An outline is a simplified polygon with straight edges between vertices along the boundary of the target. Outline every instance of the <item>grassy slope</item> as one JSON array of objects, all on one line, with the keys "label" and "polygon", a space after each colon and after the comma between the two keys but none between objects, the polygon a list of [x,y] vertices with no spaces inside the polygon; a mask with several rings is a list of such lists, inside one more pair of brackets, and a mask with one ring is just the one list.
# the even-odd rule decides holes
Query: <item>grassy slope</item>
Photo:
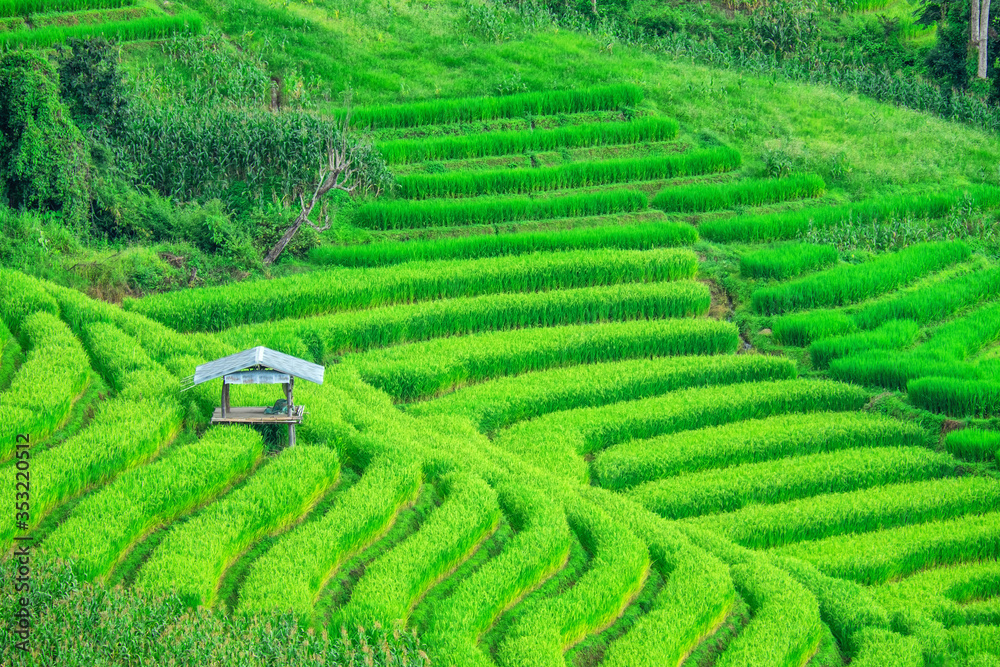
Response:
[{"label": "grassy slope", "polygon": [[[463,2],[451,0],[429,4],[391,0],[384,3],[322,0],[309,4],[290,2],[285,11],[251,0],[199,0],[195,4],[208,16],[214,16],[238,44],[258,49],[277,70],[300,72],[321,108],[339,105],[342,92],[350,86],[356,104],[389,103],[429,98],[495,94],[503,84],[522,84],[529,90],[576,87],[618,81],[638,82],[648,90],[645,104],[678,119],[689,132],[706,130],[743,151],[750,174],[761,169],[761,156],[766,149],[780,149],[795,157],[798,170],[816,171],[852,197],[941,183],[951,186],[999,179],[1000,146],[984,133],[930,116],[881,104],[827,87],[775,81],[680,62],[594,36],[586,36],[549,26],[534,34],[516,27],[517,37],[497,44],[473,34]],[[833,160],[842,153],[851,170],[840,184],[830,176]],[[285,21],[265,27],[255,19],[280,17]],[[135,56],[154,55],[147,47],[136,52]],[[265,46],[265,40],[284,43],[281,47]]]}]

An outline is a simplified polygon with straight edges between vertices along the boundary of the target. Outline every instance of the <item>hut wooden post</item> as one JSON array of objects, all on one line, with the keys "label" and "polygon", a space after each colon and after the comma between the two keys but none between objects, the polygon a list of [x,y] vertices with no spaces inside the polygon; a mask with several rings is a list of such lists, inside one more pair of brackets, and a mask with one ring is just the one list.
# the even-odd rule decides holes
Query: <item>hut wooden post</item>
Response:
[{"label": "hut wooden post", "polygon": [[230,410],[230,386],[224,379],[222,388],[221,405],[221,413],[224,418]]},{"label": "hut wooden post", "polygon": [[[289,415],[293,415],[294,413],[293,395],[294,383],[294,376],[289,376],[289,382],[284,385]],[[296,423],[291,420],[288,424],[288,446],[291,447],[295,446],[296,442]]]}]

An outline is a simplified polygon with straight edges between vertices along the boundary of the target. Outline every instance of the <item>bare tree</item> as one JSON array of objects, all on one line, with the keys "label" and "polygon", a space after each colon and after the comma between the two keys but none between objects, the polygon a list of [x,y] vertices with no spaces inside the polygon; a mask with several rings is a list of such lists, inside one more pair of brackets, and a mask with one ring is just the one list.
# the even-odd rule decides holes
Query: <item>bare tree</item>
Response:
[{"label": "bare tree", "polygon": [[[320,215],[323,226],[316,225],[310,219],[313,210],[331,190],[338,190],[353,195],[358,188],[366,192],[373,192],[376,196],[381,193],[384,182],[365,173],[366,163],[375,151],[369,143],[352,140],[348,131],[349,114],[343,124],[333,135],[327,145],[327,153],[319,169],[315,187],[302,185],[297,193],[300,205],[300,213],[277,242],[264,257],[264,265],[269,266],[278,258],[302,226],[306,224],[319,232],[331,228],[326,209],[326,202],[322,202]],[[306,199],[308,189],[313,191],[310,198]]]},{"label": "bare tree", "polygon": [[978,63],[977,76],[981,79],[986,79],[988,66],[988,52],[989,30],[990,10],[991,0],[971,0],[971,14],[970,18],[971,40],[978,50]]}]

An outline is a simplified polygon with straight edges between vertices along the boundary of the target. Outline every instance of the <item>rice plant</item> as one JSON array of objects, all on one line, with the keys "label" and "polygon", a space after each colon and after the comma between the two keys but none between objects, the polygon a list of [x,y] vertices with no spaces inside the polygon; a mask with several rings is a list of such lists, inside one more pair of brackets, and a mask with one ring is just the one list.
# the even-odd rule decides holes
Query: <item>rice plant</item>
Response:
[{"label": "rice plant", "polygon": [[[29,529],[38,525],[54,508],[92,486],[109,480],[121,472],[150,458],[172,439],[179,430],[183,416],[177,404],[160,400],[119,398],[103,402],[86,429],[56,447],[33,453],[31,465],[31,514],[27,524]],[[7,549],[16,533],[13,512],[8,520],[0,524],[0,548]]]},{"label": "rice plant", "polygon": [[552,231],[514,232],[438,239],[378,242],[345,246],[327,245],[316,247],[310,251],[310,262],[322,265],[338,265],[351,267],[392,265],[409,261],[421,261],[447,259],[468,259],[527,254],[535,252],[608,248],[645,250],[654,248],[693,245],[698,239],[697,229],[689,224],[665,221],[635,224],[618,224],[614,222],[601,226]]},{"label": "rice plant", "polygon": [[786,414],[664,435],[651,440],[634,440],[610,448],[596,455],[592,464],[596,482],[605,488],[620,490],[646,482],[714,468],[722,468],[804,455],[859,448],[881,448],[895,446],[930,446],[930,435],[921,428],[911,423],[865,413],[818,412],[801,414]]},{"label": "rice plant", "polygon": [[832,360],[867,350],[879,349],[883,350],[904,349],[912,345],[915,341],[919,332],[919,324],[909,320],[892,320],[873,330],[842,336],[819,339],[809,345],[809,355],[814,367],[820,369],[826,369]]},{"label": "rice plant", "polygon": [[906,388],[909,399],[913,404],[928,410],[956,417],[979,417],[986,418],[1000,415],[1000,382],[981,380],[973,380],[950,377],[931,377],[912,378],[907,384]]},{"label": "rice plant", "polygon": [[833,336],[840,336],[854,331],[856,328],[852,321],[845,313],[835,310],[817,310],[807,312],[786,314],[772,319],[771,323],[773,336],[780,344],[801,347],[806,347],[813,341]]},{"label": "rice plant", "polygon": [[971,364],[959,361],[950,356],[923,352],[918,348],[914,351],[903,352],[880,350],[868,350],[830,361],[829,371],[832,378],[869,386],[876,386],[905,391],[910,380],[923,377],[938,376],[972,379],[980,378],[980,371]]},{"label": "rice plant", "polygon": [[9,388],[0,395],[0,408],[7,417],[0,426],[0,461],[4,461],[15,453],[17,433],[29,433],[33,443],[38,444],[60,427],[67,418],[74,403],[92,378],[89,358],[80,343],[65,324],[49,312],[41,311],[25,317],[21,326],[23,337],[30,347],[22,364],[14,376]]},{"label": "rice plant", "polygon": [[170,395],[179,389],[176,379],[170,377],[163,367],[152,360],[141,347],[137,345],[137,341],[112,325],[96,321],[82,326],[83,339],[96,367],[110,387],[120,394],[134,392],[140,387],[149,388],[153,391],[152,395]]},{"label": "rice plant", "polygon": [[174,591],[189,606],[212,606],[216,600],[218,584],[225,570],[242,552],[259,539],[289,525],[305,513],[336,480],[340,469],[339,459],[335,451],[326,447],[301,445],[283,451],[274,461],[261,468],[241,487],[212,504],[190,520],[173,528],[141,568],[135,584],[139,590],[158,593]]},{"label": "rice plant", "polygon": [[832,246],[811,244],[800,242],[793,242],[750,252],[740,257],[740,273],[743,278],[761,279],[786,280],[807,272],[833,265],[838,261],[838,251]]},{"label": "rice plant", "polygon": [[635,283],[542,292],[510,293],[424,302],[300,319],[296,318],[235,328],[224,332],[220,337],[235,347],[245,348],[263,345],[291,354],[314,358],[319,362],[332,355],[454,335],[524,328],[652,318],[693,316],[707,313],[710,303],[709,290],[705,285],[691,281]]},{"label": "rice plant", "polygon": [[877,587],[873,590],[879,601],[889,610],[910,609],[929,619],[950,626],[962,625],[968,623],[995,623],[995,611],[991,612],[989,607],[1000,576],[1000,569],[996,561],[972,562],[927,570],[906,578]]},{"label": "rice plant", "polygon": [[915,245],[896,253],[886,254],[866,263],[855,265],[844,265],[791,282],[756,290],[752,295],[752,306],[757,313],[776,314],[807,308],[838,306],[859,302],[903,286],[927,274],[965,259],[971,254],[969,248],[961,242],[934,242]]},{"label": "rice plant", "polygon": [[[346,560],[377,539],[392,523],[400,510],[415,498],[421,482],[420,470],[410,461],[395,461],[385,457],[369,465],[359,482],[346,491],[338,503],[319,520],[305,524],[284,536],[263,556],[253,564],[246,581],[240,590],[239,613],[260,613],[272,610],[291,609],[305,619],[313,613],[313,606],[320,591],[336,569]],[[274,577],[274,572],[280,570],[284,575],[280,578]]]},{"label": "rice plant", "polygon": [[1000,431],[990,431],[971,428],[965,428],[960,430],[950,432],[945,439],[944,444],[947,451],[960,459],[972,461],[988,461],[995,460],[1000,452]]},{"label": "rice plant", "polygon": [[588,634],[606,626],[618,617],[644,583],[650,566],[649,554],[642,541],[601,510],[577,497],[567,501],[567,518],[576,531],[584,536],[592,554],[588,569],[572,586],[535,607],[515,622],[501,644],[498,653],[499,663],[504,666],[551,664],[562,657],[563,652]]},{"label": "rice plant", "polygon": [[512,478],[494,484],[504,511],[522,526],[500,554],[486,563],[458,584],[453,594],[436,609],[427,632],[423,634],[423,640],[441,654],[464,664],[474,664],[482,655],[479,639],[505,610],[563,566],[570,549],[571,534],[561,503],[540,491]]},{"label": "rice plant", "polygon": [[730,568],[738,591],[751,602],[754,616],[748,625],[721,654],[715,664],[719,667],[739,667],[747,665],[773,665],[777,667],[796,667],[806,663],[819,647],[823,626],[816,599],[802,586],[791,577],[762,558],[748,558]]},{"label": "rice plant", "polygon": [[0,268],[0,313],[9,331],[16,336],[21,336],[21,326],[23,321],[27,316],[44,311],[56,316],[60,314],[59,306],[55,299],[47,290],[44,282],[17,271]]},{"label": "rice plant", "polygon": [[32,14],[60,12],[73,12],[87,10],[93,10],[117,8],[134,5],[137,0],[1,0],[0,5],[0,17],[26,16]]},{"label": "rice plant", "polygon": [[780,179],[746,179],[724,184],[702,183],[666,188],[651,200],[651,206],[667,212],[704,212],[732,208],[736,206],[760,206],[773,203],[821,196],[825,190],[825,184],[821,178],[813,173]]},{"label": "rice plant", "polygon": [[432,100],[398,105],[362,107],[340,112],[341,116],[348,113],[353,123],[358,126],[380,128],[403,127],[416,127],[422,125],[478,121],[530,115],[546,115],[616,109],[622,106],[634,106],[643,99],[643,90],[637,86],[624,84],[575,90],[543,91],[496,97],[475,97]]},{"label": "rice plant", "polygon": [[741,159],[739,152],[727,147],[717,147],[673,155],[609,160],[594,162],[577,162],[551,167],[452,172],[440,174],[416,174],[398,177],[399,193],[405,199],[424,199],[436,197],[470,197],[483,195],[524,194],[560,189],[576,188],[672,178],[729,171],[738,167]]},{"label": "rice plant", "polygon": [[697,259],[688,251],[663,249],[643,252],[628,250],[593,250],[511,257],[433,262],[413,262],[385,268],[355,269],[336,269],[272,280],[253,281],[196,290],[183,290],[135,299],[126,299],[122,306],[128,311],[143,315],[179,331],[219,330],[243,324],[347,310],[357,310],[384,305],[507,292],[528,292],[622,283],[667,280],[691,277]]},{"label": "rice plant", "polygon": [[354,587],[350,600],[340,615],[354,624],[369,626],[376,623],[387,627],[397,619],[406,619],[414,603],[440,578],[468,556],[481,540],[495,529],[502,517],[496,492],[482,480],[466,473],[457,473],[442,480],[447,492],[446,500],[433,511],[417,532],[366,567],[363,575]]},{"label": "rice plant", "polygon": [[94,323],[111,324],[130,337],[157,363],[164,363],[180,355],[199,356],[203,354],[210,356],[223,356],[224,352],[216,340],[201,336],[184,336],[158,322],[154,321],[134,312],[129,312],[108,302],[89,298],[77,290],[48,283],[44,286],[55,298],[63,318],[75,332],[82,333],[87,326]]},{"label": "rice plant", "polygon": [[[734,512],[703,517],[692,520],[698,526],[721,534],[744,546],[759,550],[802,541],[821,539],[836,535],[865,533],[903,525],[954,518],[969,514],[979,514],[1000,509],[1000,483],[990,477],[963,477],[890,484],[841,493],[835,493],[777,504],[753,504]],[[893,457],[893,450],[884,450],[889,459]]]},{"label": "rice plant", "polygon": [[612,667],[632,667],[653,660],[655,664],[676,664],[719,626],[732,610],[736,594],[728,565],[690,541],[676,528],[628,500],[624,495],[605,491],[593,486],[586,486],[582,492],[585,498],[601,508],[634,534],[642,536],[653,560],[653,566],[667,579],[652,603],[622,637],[612,642],[602,663]]},{"label": "rice plant", "polygon": [[671,357],[598,363],[529,373],[517,377],[499,378],[464,388],[433,400],[408,406],[407,412],[416,416],[441,415],[456,415],[469,418],[484,432],[490,432],[555,411],[596,406],[659,395],[671,391],[695,387],[794,378],[797,370],[791,361],[778,357],[759,355],[720,355],[716,356]]},{"label": "rice plant", "polygon": [[996,559],[1000,554],[1000,513],[992,513],[885,529],[860,535],[845,535],[798,543],[776,548],[772,553],[798,558],[812,563],[823,572],[831,576],[853,580],[866,585],[877,585],[933,566],[946,565],[966,560],[973,555],[979,559]]},{"label": "rice plant", "polygon": [[979,184],[968,188],[938,194],[900,195],[864,201],[846,205],[813,208],[790,212],[756,215],[743,215],[727,219],[707,221],[699,225],[699,231],[706,239],[716,242],[762,242],[800,237],[813,228],[824,228],[845,222],[857,224],[903,216],[938,218],[946,216],[954,207],[963,204],[973,208],[989,210],[1000,207],[1000,187]]},{"label": "rice plant", "polygon": [[950,321],[932,330],[928,341],[921,347],[921,351],[947,356],[960,360],[964,360],[1000,339],[1000,302],[994,302],[975,309],[964,316]]},{"label": "rice plant", "polygon": [[45,48],[72,38],[82,39],[98,37],[128,41],[161,39],[170,35],[183,32],[198,34],[202,32],[203,21],[200,15],[192,12],[186,12],[172,16],[164,15],[130,20],[68,26],[55,26],[4,33],[0,33],[0,49],[27,48]]},{"label": "rice plant", "polygon": [[196,442],[173,450],[155,463],[128,471],[97,492],[86,497],[45,541],[45,549],[59,557],[72,560],[76,574],[86,580],[104,578],[133,544],[156,526],[167,524],[185,512],[214,497],[253,466],[264,452],[260,435],[247,426],[232,425],[212,429]]},{"label": "rice plant", "polygon": [[153,17],[162,16],[158,9],[145,5],[135,5],[118,8],[66,13],[40,14],[31,16],[31,27],[36,30],[57,27],[106,24],[113,23],[132,22]]},{"label": "rice plant", "polygon": [[944,319],[964,308],[973,306],[1000,293],[1000,268],[989,268],[985,270],[975,270],[956,278],[889,297],[882,300],[863,305],[851,315],[851,320],[863,329],[871,329],[891,319],[909,319],[923,325]]},{"label": "rice plant", "polygon": [[[830,362],[831,373],[834,377],[860,383],[906,390],[908,381],[931,376],[945,378],[975,380],[988,375],[981,366],[965,361],[971,356],[1000,338],[1000,304],[992,303],[978,308],[965,316],[952,320],[930,331],[929,340],[909,352],[889,354],[875,350],[861,352]],[[931,393],[943,398],[949,393],[944,386],[955,386],[956,397],[964,397],[952,408],[965,409],[971,405],[962,401],[975,401],[978,394],[966,392],[964,384],[942,380]],[[932,401],[931,394],[922,395],[921,400]]]},{"label": "rice plant", "polygon": [[960,464],[949,455],[921,447],[891,447],[863,448],[832,451],[699,472],[644,483],[629,490],[630,497],[665,518],[678,519],[738,510],[751,505],[766,505],[826,494],[837,493],[903,482],[910,482],[938,478],[955,473]]},{"label": "rice plant", "polygon": [[780,380],[680,390],[660,396],[602,406],[554,412],[514,426],[498,434],[495,441],[500,446],[547,470],[557,471],[567,478],[589,482],[590,472],[582,457],[628,440],[648,438],[669,433],[789,413],[857,410],[868,402],[869,392],[859,387],[828,381]]},{"label": "rice plant", "polygon": [[482,380],[560,366],[635,358],[688,354],[712,354],[735,351],[738,337],[734,325],[709,319],[679,319],[607,323],[547,328],[535,328],[440,339],[383,349],[345,357],[344,363],[356,368],[364,380],[403,401],[429,397],[452,388]]},{"label": "rice plant", "polygon": [[529,151],[534,152],[607,145],[622,145],[650,142],[668,141],[677,137],[678,122],[665,118],[640,118],[628,122],[596,123],[551,129],[504,132],[490,132],[472,135],[403,139],[379,142],[378,147],[386,161],[391,164],[403,164],[437,160],[458,160],[507,155]]},{"label": "rice plant", "polygon": [[859,632],[856,641],[858,645],[857,656],[852,662],[857,667],[880,667],[887,664],[895,664],[901,667],[920,667],[925,664],[920,644],[916,637],[908,637],[892,631],[880,628],[870,627]]},{"label": "rice plant", "polygon": [[377,201],[362,205],[355,212],[352,222],[359,227],[378,230],[407,229],[440,226],[459,226],[503,223],[557,218],[590,216],[634,212],[647,207],[647,195],[637,191],[619,190],[584,194],[576,194],[540,199],[530,197],[481,199],[465,201],[435,200],[412,202],[401,200]]}]

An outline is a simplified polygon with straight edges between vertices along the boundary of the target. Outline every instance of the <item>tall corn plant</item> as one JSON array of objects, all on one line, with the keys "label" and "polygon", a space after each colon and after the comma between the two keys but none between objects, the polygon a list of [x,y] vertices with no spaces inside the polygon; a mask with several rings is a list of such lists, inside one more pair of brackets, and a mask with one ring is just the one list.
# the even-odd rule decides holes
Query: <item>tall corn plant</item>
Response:
[{"label": "tall corn plant", "polygon": [[[309,218],[316,206],[332,190],[339,190],[352,195],[358,190],[377,196],[390,183],[385,163],[378,152],[368,140],[355,141],[349,131],[349,115],[340,127],[334,128],[326,146],[326,160],[320,166],[315,184],[303,183],[295,188],[301,208],[299,214],[282,236],[265,256],[264,265],[270,265],[278,258],[304,223],[319,231],[324,231],[330,227],[325,200],[321,205],[321,217],[327,221],[322,227],[313,223]],[[312,189],[312,194],[307,201],[305,193]]]},{"label": "tall corn plant", "polygon": [[132,106],[121,131],[115,134],[116,163],[129,166],[137,183],[180,201],[204,201],[215,198],[231,199],[235,193],[258,205],[270,200],[291,203],[298,200],[301,212],[265,258],[265,264],[273,263],[304,223],[308,222],[314,208],[331,189],[378,194],[391,183],[391,177],[379,153],[368,140],[349,130],[349,116],[339,122],[321,119],[301,111],[272,112],[262,109],[239,109],[220,104],[209,106],[190,104],[160,105],[139,101]]}]

